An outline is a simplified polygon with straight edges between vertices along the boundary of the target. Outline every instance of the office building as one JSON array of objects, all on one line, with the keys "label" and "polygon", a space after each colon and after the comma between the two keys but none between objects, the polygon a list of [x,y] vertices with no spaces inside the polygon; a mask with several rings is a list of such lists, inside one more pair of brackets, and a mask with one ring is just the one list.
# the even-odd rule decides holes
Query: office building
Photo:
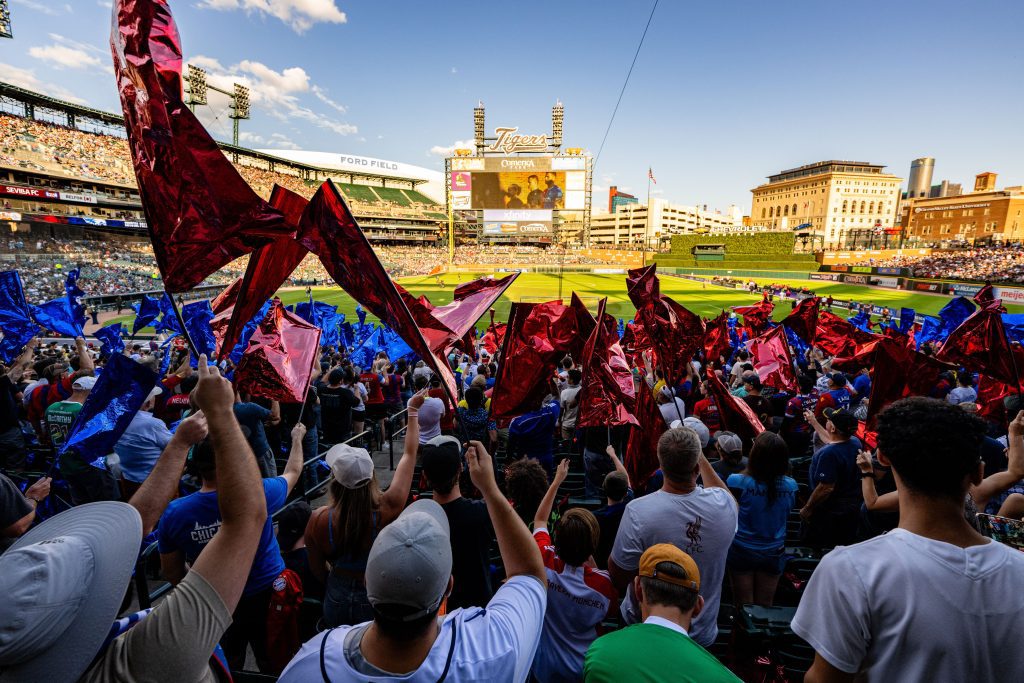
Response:
[{"label": "office building", "polygon": [[639,199],[633,195],[622,192],[618,190],[617,186],[610,186],[609,191],[608,213],[613,213],[617,210],[619,206],[623,206],[629,204],[639,204]]},{"label": "office building", "polygon": [[636,203],[623,204],[614,213],[591,215],[590,234],[590,245],[625,245],[639,246],[646,242],[649,248],[667,247],[672,235],[679,234],[718,232],[731,232],[743,230],[741,210],[733,204],[725,213],[709,210],[705,207],[674,204],[662,199],[652,198],[650,221],[648,221],[648,206]]},{"label": "office building", "polygon": [[801,230],[818,236],[826,247],[838,247],[845,244],[851,231],[863,231],[894,226],[897,218],[897,204],[901,195],[901,178],[883,172],[884,166],[861,162],[829,160],[789,169],[768,177],[768,182],[753,189],[751,220],[754,225],[773,230]]}]

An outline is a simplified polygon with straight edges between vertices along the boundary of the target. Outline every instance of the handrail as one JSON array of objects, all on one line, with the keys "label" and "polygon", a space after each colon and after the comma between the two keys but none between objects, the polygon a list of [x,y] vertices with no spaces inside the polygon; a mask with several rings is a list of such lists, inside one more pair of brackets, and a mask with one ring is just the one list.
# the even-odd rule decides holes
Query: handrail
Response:
[{"label": "handrail", "polygon": [[399,417],[406,416],[408,412],[408,407],[390,416],[387,421],[388,429],[389,466],[393,472],[395,468],[394,461],[394,438],[407,429],[407,424],[396,430],[394,428],[394,423]]}]

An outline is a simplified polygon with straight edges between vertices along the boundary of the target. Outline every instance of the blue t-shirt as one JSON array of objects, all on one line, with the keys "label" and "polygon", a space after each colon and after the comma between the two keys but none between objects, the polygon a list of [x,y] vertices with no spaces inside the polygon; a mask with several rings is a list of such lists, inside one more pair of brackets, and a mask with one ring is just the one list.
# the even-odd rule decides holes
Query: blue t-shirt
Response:
[{"label": "blue t-shirt", "polygon": [[860,483],[859,470],[856,464],[856,457],[862,446],[858,438],[852,437],[848,441],[826,445],[813,456],[809,471],[810,487],[814,488],[819,484],[833,484],[835,487],[832,493],[820,507],[824,511],[842,511],[851,506],[859,506],[862,501],[862,491]]},{"label": "blue t-shirt", "polygon": [[741,547],[756,551],[765,551],[774,550],[783,546],[786,534],[786,524],[789,512],[794,508],[798,487],[796,481],[788,476],[779,478],[775,483],[777,496],[769,505],[767,496],[768,486],[745,474],[733,474],[728,477],[727,486],[737,494],[739,504],[738,527],[733,543]]},{"label": "blue t-shirt", "polygon": [[254,454],[259,459],[271,450],[264,428],[264,421],[270,418],[271,411],[255,403],[247,403],[243,402],[234,404],[233,408],[235,416]]},{"label": "blue t-shirt", "polygon": [[[182,552],[187,562],[192,564],[220,527],[221,521],[217,492],[198,492],[170,502],[158,524],[160,553]],[[262,479],[265,494],[268,517],[263,528],[259,544],[243,593],[249,595],[269,588],[274,580],[285,568],[278,544],[273,535],[271,515],[284,506],[288,492],[287,481],[282,477]]]},{"label": "blue t-shirt", "polygon": [[517,455],[523,455],[541,460],[548,460],[552,457],[554,428],[557,423],[560,410],[559,404],[553,401],[544,405],[539,409],[513,419],[509,427],[509,449]]},{"label": "blue t-shirt", "polygon": [[858,400],[870,397],[871,385],[870,375],[858,374],[854,379],[852,383],[853,387],[856,391]]}]

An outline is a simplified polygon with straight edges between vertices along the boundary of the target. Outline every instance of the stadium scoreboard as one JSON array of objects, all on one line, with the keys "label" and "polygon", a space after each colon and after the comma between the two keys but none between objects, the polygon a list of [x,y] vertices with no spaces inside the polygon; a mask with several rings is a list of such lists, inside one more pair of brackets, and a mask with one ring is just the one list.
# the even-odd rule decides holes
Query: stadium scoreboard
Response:
[{"label": "stadium scoreboard", "polygon": [[475,232],[479,238],[494,241],[550,243],[567,225],[585,235],[590,212],[592,159],[579,148],[561,150],[562,106],[559,102],[552,110],[552,135],[521,133],[517,127],[497,127],[492,137],[485,137],[482,103],[474,111],[475,133],[475,149],[458,149],[446,162],[446,181],[449,221],[453,225],[456,214],[467,232]]}]

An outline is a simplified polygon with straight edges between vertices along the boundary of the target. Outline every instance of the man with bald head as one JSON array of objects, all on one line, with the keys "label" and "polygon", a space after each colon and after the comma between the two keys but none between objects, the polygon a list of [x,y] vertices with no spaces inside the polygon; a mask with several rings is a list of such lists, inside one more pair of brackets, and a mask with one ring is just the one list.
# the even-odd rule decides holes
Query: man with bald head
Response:
[{"label": "man with bald head", "polygon": [[[738,511],[736,501],[704,455],[698,434],[687,426],[667,430],[658,441],[658,457],[665,480],[660,490],[632,501],[627,505],[609,559],[608,568],[617,589],[626,595],[621,613],[628,624],[642,621],[632,583],[639,570],[641,556],[651,546],[661,543],[671,543],[692,557],[704,579],[705,610],[695,618],[689,633],[696,642],[706,647],[713,643],[717,635],[717,617],[727,554],[737,528]],[[703,487],[696,484],[698,475],[702,478]]]}]

